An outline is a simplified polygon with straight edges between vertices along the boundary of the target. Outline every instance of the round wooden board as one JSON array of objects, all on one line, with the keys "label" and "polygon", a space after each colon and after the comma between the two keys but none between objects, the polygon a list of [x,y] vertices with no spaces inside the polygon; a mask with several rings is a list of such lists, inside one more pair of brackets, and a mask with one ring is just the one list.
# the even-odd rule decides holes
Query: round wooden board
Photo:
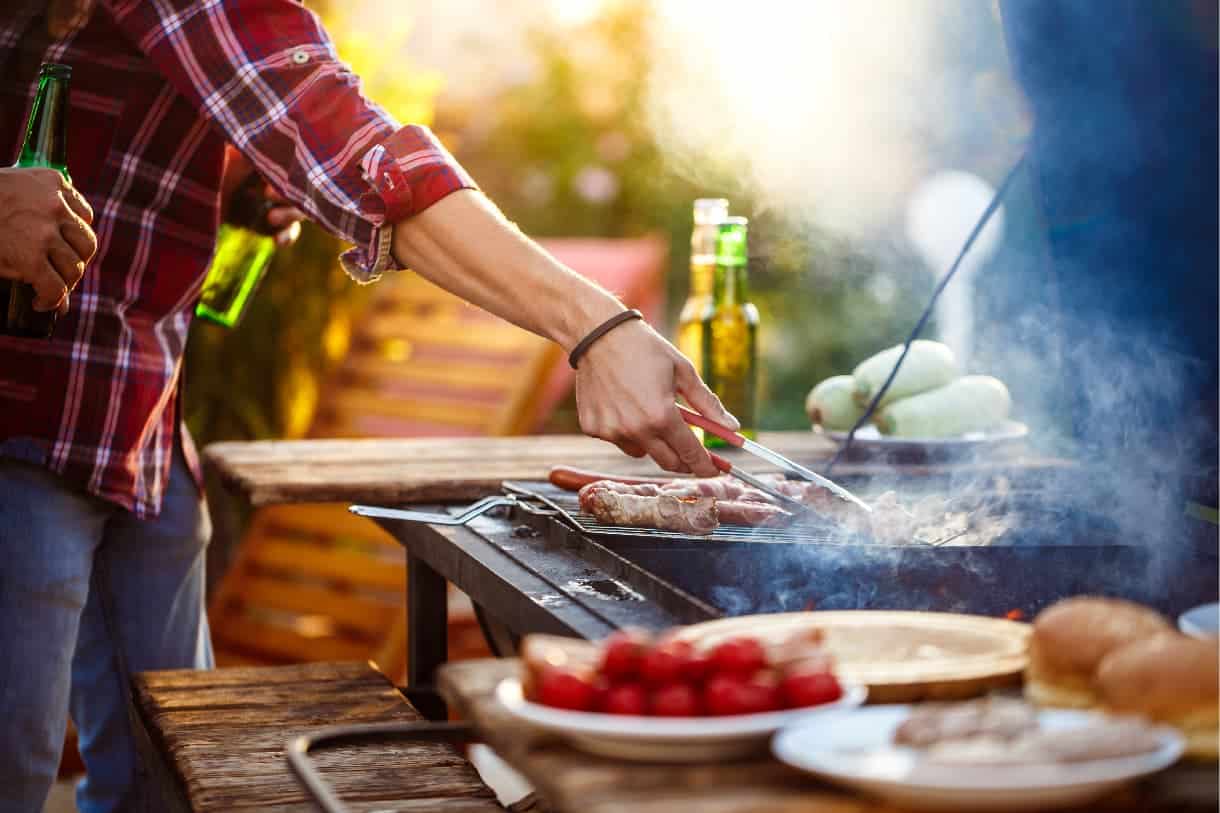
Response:
[{"label": "round wooden board", "polygon": [[1027,659],[1026,651],[1029,625],[1008,620],[949,613],[859,610],[855,611],[827,611],[739,616],[696,624],[682,630],[678,636],[704,648],[741,634],[777,641],[804,628],[819,627],[826,633],[826,645],[836,658],[836,671],[845,679],[869,686],[868,703],[911,702],[928,699],[958,699],[976,696],[993,689],[1019,684]]}]

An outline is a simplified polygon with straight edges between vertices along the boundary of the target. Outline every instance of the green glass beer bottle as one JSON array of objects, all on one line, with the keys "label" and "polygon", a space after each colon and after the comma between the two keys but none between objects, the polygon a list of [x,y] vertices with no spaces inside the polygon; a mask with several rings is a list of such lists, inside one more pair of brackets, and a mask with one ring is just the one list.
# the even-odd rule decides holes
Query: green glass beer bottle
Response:
[{"label": "green glass beer bottle", "polygon": [[[707,384],[719,397],[727,410],[737,417],[741,424],[741,434],[752,439],[756,436],[758,331],[759,317],[757,309],[749,300],[748,275],[748,221],[742,217],[726,217],[717,227],[712,299],[704,311],[702,322],[703,358],[703,376]],[[705,433],[704,444],[710,447],[724,446],[724,441]]]},{"label": "green glass beer bottle", "polygon": [[712,299],[715,264],[715,248],[718,224],[728,216],[729,202],[724,199],[712,199],[702,198],[694,201],[693,214],[694,225],[691,236],[690,272],[688,296],[680,312],[677,341],[678,348],[694,365],[697,370],[702,370],[702,321],[704,314]]},{"label": "green glass beer bottle", "polygon": [[263,182],[257,172],[251,172],[234,192],[230,201],[227,221],[220,226],[215,250],[196,309],[197,316],[229,328],[236,326],[240,321],[275,252],[274,229],[267,223],[266,214],[274,204],[260,192]]},{"label": "green glass beer bottle", "polygon": [[[729,202],[724,199],[701,198],[694,200],[688,296],[680,312],[677,337],[677,347],[696,368],[702,372],[703,346],[702,320],[705,311],[711,303],[715,263],[715,247],[718,224],[728,216]],[[692,426],[693,433],[702,440],[703,430]]]},{"label": "green glass beer bottle", "polygon": [[[26,133],[15,167],[43,167],[58,170],[68,179],[66,133],[69,87],[72,69],[66,64],[43,63],[40,70],[38,87],[27,124]],[[32,285],[0,279],[0,303],[4,318],[0,325],[0,334],[32,338],[51,338],[58,314],[54,310],[43,312],[34,310],[35,290]]]}]

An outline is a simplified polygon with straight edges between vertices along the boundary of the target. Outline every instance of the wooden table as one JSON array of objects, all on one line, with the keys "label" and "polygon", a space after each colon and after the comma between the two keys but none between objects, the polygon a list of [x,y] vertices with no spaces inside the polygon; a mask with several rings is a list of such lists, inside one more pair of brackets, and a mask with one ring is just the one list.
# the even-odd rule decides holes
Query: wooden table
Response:
[{"label": "wooden table", "polygon": [[[532,782],[544,801],[559,813],[763,813],[898,813],[898,808],[824,785],[767,757],[720,764],[670,765],[627,763],[588,755],[570,748],[547,735],[527,729],[510,717],[491,693],[502,678],[518,673],[516,659],[468,661],[446,665],[440,672],[440,687],[453,709],[475,726],[477,732],[500,756]],[[1216,810],[1217,766],[1182,766],[1159,775],[1155,780],[1134,786],[1091,806],[1075,809],[1080,813],[1159,813]]]},{"label": "wooden table", "polygon": [[[146,761],[160,778],[169,810],[199,813],[311,813],[317,809],[286,763],[285,744],[290,738],[336,725],[418,721],[422,718],[383,675],[364,663],[320,663],[277,667],[224,669],[212,671],[178,670],[141,673],[133,679],[146,753]],[[451,811],[455,813],[493,813],[502,809],[470,764],[453,746],[436,743],[346,746],[321,752],[316,758],[317,769],[352,811]]]},{"label": "wooden table", "polygon": [[[545,480],[551,467],[560,464],[625,474],[653,475],[662,473],[651,461],[630,458],[608,443],[573,434],[490,438],[346,439],[217,443],[206,447],[203,460],[226,488],[255,506],[295,502],[361,502],[387,504],[464,502],[496,492],[504,480]],[[915,476],[993,470],[999,467],[1043,468],[1068,466],[1066,461],[1021,454],[1018,450],[983,464],[893,466],[889,464],[845,463],[836,468],[836,475],[849,479],[881,473]],[[836,447],[829,439],[809,431],[761,433],[760,441],[794,460],[815,467],[833,457]],[[725,456],[749,471],[767,471],[770,466],[745,453],[730,449]]]}]

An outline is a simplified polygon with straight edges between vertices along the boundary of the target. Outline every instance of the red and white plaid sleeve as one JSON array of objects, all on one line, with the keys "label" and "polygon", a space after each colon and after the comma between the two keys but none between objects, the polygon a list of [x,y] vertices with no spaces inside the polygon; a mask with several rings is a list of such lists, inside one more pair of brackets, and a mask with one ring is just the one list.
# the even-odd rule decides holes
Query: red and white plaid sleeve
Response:
[{"label": "red and white plaid sleeve", "polygon": [[388,114],[361,94],[359,79],[341,60],[317,16],[293,0],[103,0],[125,33],[179,91],[224,132],[228,140],[244,153],[271,185],[326,229],[356,245],[341,258],[345,269],[354,278],[364,283],[395,267],[390,251],[391,229],[381,227],[412,216],[454,191],[475,186],[474,182],[425,126],[399,126]]}]

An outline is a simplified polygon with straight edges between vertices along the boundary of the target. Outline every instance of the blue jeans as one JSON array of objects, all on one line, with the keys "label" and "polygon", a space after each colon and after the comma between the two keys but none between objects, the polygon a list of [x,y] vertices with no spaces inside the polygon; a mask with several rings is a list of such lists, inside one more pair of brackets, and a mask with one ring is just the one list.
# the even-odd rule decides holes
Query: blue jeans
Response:
[{"label": "blue jeans", "polygon": [[77,804],[82,813],[109,811],[154,811],[161,807],[137,755],[130,715],[130,675],[137,671],[170,668],[211,668],[213,660],[204,607],[206,545],[211,531],[206,506],[179,450],[176,454],[160,517],[142,521],[123,509],[67,486],[55,475],[38,466],[0,458],[0,813],[39,813],[56,775],[70,708],[88,775],[77,789]]}]

